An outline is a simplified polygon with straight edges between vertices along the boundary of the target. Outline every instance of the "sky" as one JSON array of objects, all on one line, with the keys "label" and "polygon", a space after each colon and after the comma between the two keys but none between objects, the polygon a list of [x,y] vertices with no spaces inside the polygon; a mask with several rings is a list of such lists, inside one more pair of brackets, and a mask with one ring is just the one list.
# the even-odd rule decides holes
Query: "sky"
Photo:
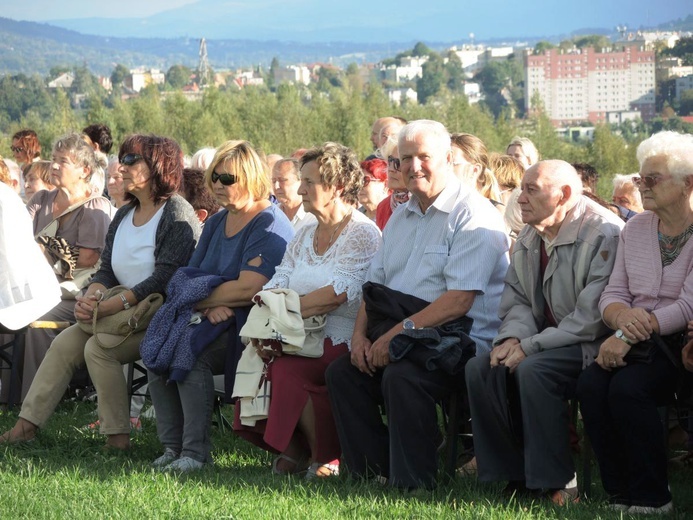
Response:
[{"label": "sky", "polygon": [[536,37],[567,34],[577,30],[592,28],[612,29],[624,24],[631,28],[656,25],[693,14],[693,2],[688,0],[529,0],[514,2],[503,0],[343,0],[336,2],[325,0],[118,0],[115,5],[91,0],[23,0],[11,2],[5,0],[0,15],[17,20],[48,22],[83,33],[105,36],[138,37],[196,37],[265,40],[272,39],[312,42],[339,41],[450,41],[461,40],[473,32],[478,39],[489,38]]}]

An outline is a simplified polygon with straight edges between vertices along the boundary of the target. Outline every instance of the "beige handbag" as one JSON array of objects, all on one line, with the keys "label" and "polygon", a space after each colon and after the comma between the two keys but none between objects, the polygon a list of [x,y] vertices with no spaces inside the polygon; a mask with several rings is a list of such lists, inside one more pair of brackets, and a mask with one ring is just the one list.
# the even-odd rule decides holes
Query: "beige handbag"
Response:
[{"label": "beige handbag", "polygon": [[[98,313],[98,303],[95,308],[92,323],[77,322],[79,326],[84,332],[93,335],[98,345],[104,348],[113,348],[119,346],[134,333],[144,331],[149,324],[156,311],[162,306],[164,299],[160,293],[153,293],[129,308],[112,315],[99,318]],[[107,299],[127,291],[128,287],[119,285],[110,289],[104,294],[103,299]],[[107,334],[123,337],[120,341],[115,344],[102,343],[98,334]]]}]

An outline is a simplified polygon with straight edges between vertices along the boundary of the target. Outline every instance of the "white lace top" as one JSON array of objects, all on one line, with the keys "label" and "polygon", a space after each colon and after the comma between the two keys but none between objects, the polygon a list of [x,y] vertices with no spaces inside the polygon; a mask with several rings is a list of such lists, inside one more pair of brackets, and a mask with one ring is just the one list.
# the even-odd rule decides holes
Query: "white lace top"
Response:
[{"label": "white lace top", "polygon": [[316,254],[312,244],[317,227],[317,221],[299,229],[287,248],[285,254],[272,279],[265,285],[264,289],[281,288],[289,288],[295,290],[301,296],[331,284],[338,295],[346,292],[347,301],[327,315],[325,334],[335,345],[346,342],[349,347],[355,321],[362,297],[362,287],[372,259],[381,243],[380,231],[372,221],[358,211],[353,211],[351,218],[332,246],[322,255]]}]

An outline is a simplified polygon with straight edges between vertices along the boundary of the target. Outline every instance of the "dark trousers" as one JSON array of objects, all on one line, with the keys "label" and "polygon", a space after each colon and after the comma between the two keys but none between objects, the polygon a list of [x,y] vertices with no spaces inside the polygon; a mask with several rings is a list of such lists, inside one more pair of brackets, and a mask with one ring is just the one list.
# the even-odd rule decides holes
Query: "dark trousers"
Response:
[{"label": "dark trousers", "polygon": [[577,391],[586,431],[589,436],[600,467],[602,484],[613,501],[648,506],[662,506],[671,500],[667,476],[667,456],[662,422],[657,407],[671,402],[675,386],[677,371],[663,353],[659,350],[651,364],[634,363],[610,372],[602,369],[596,363],[587,368],[579,378]]},{"label": "dark trousers", "polygon": [[[441,439],[437,418],[436,403],[449,394],[456,384],[463,384],[463,375],[451,376],[440,370],[428,371],[405,359],[389,364],[372,377],[361,372],[351,364],[349,353],[332,362],[326,373],[327,385],[345,463],[351,474],[360,477],[371,477],[377,475],[389,478],[390,485],[402,488],[431,488],[435,486],[437,470],[437,449]],[[384,424],[380,409],[382,403],[385,408],[388,426]]]}]

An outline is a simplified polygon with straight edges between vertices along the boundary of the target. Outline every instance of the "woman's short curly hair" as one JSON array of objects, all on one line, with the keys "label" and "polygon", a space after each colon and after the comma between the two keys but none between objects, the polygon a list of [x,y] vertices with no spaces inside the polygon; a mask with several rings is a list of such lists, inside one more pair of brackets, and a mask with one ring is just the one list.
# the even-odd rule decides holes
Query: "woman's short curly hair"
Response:
[{"label": "woman's short curly hair", "polygon": [[[182,178],[183,164],[183,153],[178,143],[171,138],[154,135],[135,134],[126,137],[121,145],[118,156],[119,162],[122,162],[122,158],[129,153],[133,153],[141,155],[150,172],[151,192],[151,199],[155,204],[166,200],[179,191]],[[130,193],[125,192],[124,197],[125,201],[131,202],[136,205],[140,202]]]},{"label": "woman's short curly hair", "polygon": [[348,204],[356,204],[358,200],[358,194],[363,186],[363,173],[357,155],[352,149],[335,142],[327,142],[322,145],[307,150],[300,160],[300,167],[315,160],[319,168],[321,183],[326,187],[334,187],[342,190],[341,198]]}]

